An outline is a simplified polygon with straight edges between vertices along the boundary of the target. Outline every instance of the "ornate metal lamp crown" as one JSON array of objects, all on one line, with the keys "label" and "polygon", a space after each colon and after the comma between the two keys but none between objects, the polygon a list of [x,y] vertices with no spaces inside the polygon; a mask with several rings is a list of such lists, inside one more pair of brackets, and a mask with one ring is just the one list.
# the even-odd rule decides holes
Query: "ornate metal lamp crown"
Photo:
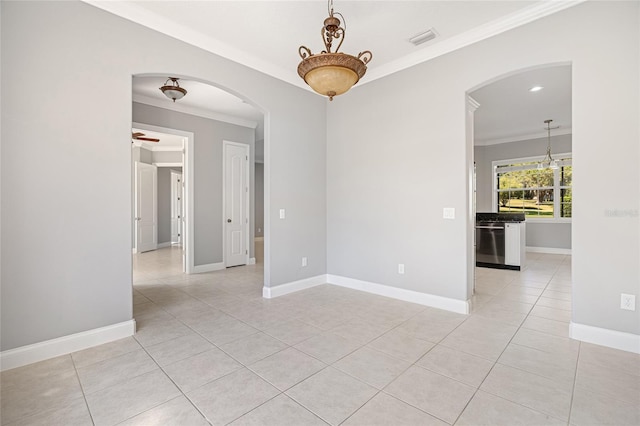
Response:
[{"label": "ornate metal lamp crown", "polygon": [[[366,51],[359,53],[357,57],[347,54],[338,52],[344,40],[346,28],[341,26],[341,21],[335,16],[340,16],[344,22],[344,17],[333,10],[333,0],[328,0],[328,8],[329,16],[324,20],[324,24],[321,30],[321,35],[326,49],[317,54],[313,54],[310,49],[304,46],[300,46],[299,51],[302,60],[298,66],[298,73],[313,90],[322,95],[328,96],[330,101],[335,96],[345,93],[363,77],[366,72],[366,66],[372,58],[372,52]],[[333,40],[339,40],[338,45],[332,53]]]}]

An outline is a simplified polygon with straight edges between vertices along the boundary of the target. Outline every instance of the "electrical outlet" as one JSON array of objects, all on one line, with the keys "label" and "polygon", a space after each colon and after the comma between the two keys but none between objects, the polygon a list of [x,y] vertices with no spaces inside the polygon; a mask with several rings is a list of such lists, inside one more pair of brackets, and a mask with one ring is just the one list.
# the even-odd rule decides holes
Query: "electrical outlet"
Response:
[{"label": "electrical outlet", "polygon": [[398,264],[398,274],[404,274],[405,272],[405,265],[403,264]]},{"label": "electrical outlet", "polygon": [[622,293],[624,294],[621,294],[621,309],[626,310],[635,311],[635,295],[626,294]]},{"label": "electrical outlet", "polygon": [[307,257],[302,257],[301,265],[302,267],[306,267],[307,265]]}]

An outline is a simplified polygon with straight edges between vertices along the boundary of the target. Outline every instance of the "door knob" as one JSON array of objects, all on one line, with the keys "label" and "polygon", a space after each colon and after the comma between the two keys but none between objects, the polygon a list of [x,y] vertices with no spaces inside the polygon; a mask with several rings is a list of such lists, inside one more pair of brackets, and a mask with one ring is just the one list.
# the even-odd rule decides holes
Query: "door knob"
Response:
[{"label": "door knob", "polygon": [[227,219],[227,222],[230,223],[233,221],[231,219]]}]

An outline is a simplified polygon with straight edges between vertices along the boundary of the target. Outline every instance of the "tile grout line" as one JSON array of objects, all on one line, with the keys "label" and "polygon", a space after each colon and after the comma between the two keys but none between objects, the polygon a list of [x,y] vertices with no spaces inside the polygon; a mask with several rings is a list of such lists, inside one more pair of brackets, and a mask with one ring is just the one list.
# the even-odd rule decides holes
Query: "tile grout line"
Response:
[{"label": "tile grout line", "polygon": [[573,409],[573,402],[575,395],[576,384],[578,375],[578,371],[580,359],[580,356],[582,348],[582,342],[578,341],[578,355],[576,360],[576,364],[573,384],[572,389],[571,398],[569,408],[569,413],[568,424],[572,423],[571,422],[571,417]]},{"label": "tile grout line", "polygon": [[[416,366],[415,367],[423,369],[455,381],[462,384],[469,386],[468,384],[456,379],[428,369],[417,364],[417,362],[429,353],[443,341],[451,334],[460,327],[470,318],[472,314],[467,314],[467,318],[462,321],[448,333],[444,337],[439,340],[417,360],[408,367],[393,380],[381,389],[373,396],[367,401],[363,404],[357,409],[348,417],[344,421],[351,417],[360,410],[363,406],[380,393],[384,393],[389,396],[395,398],[393,395],[384,392],[384,389],[392,383],[399,377],[412,367]],[[496,360],[497,361],[493,361],[493,365],[489,371],[485,376],[482,381],[475,389],[474,393],[456,418],[453,424],[459,420],[459,418],[467,407],[473,398],[480,389],[480,387],[484,382],[498,362],[498,360],[502,354],[510,344],[512,340],[520,329],[524,320],[520,325],[503,350]],[[398,400],[421,411],[435,418],[437,418],[448,423],[445,420],[438,417],[433,414],[427,412],[418,407],[415,406],[403,400],[400,399]],[[419,312],[390,330],[385,334],[394,330],[398,328],[403,324],[419,314]],[[509,287],[509,285],[516,279],[514,278],[503,286],[500,290],[500,292]],[[521,404],[511,401],[512,402],[524,407],[540,413],[538,410],[533,410],[532,408],[524,406]],[[550,278],[545,286],[545,290],[548,284],[551,280]],[[477,356],[473,354],[468,354],[467,352],[461,351],[463,353],[467,353],[468,355]],[[492,299],[499,294],[492,295]],[[536,304],[540,296],[540,295],[536,298]],[[530,315],[530,310],[525,319]],[[483,356],[479,358],[485,359]],[[345,373],[352,377],[349,373]],[[375,338],[371,341],[376,340]],[[429,343],[434,343],[433,341]],[[535,306],[535,303],[532,305]],[[360,380],[358,379],[354,377],[355,379]],[[443,347],[447,347],[446,345]],[[396,357],[391,356],[394,358]],[[543,291],[544,293],[544,288]],[[341,371],[343,370],[338,370]]]},{"label": "tile grout line", "polygon": [[[187,395],[182,389],[170,376],[158,362],[147,350],[143,345],[138,342],[149,358],[156,364],[158,368],[173,384],[180,393],[180,395],[158,404],[148,409],[134,415],[123,421],[125,421],[132,418],[149,411],[168,402],[178,398],[182,395],[188,401],[209,424],[213,424],[209,420],[205,415]],[[221,378],[238,370],[234,370],[221,377],[218,377]],[[174,340],[173,338],[168,341]]]},{"label": "tile grout line", "polygon": [[[388,333],[396,329],[408,321],[412,318],[418,315],[420,312],[424,311],[424,308],[422,311],[418,312],[417,312],[399,324],[382,334],[373,338],[366,343],[365,343],[361,345],[357,348],[330,364],[324,367],[321,371],[325,369],[330,366],[334,368],[337,370],[342,372],[342,370],[340,370],[333,366],[342,359],[348,356],[354,352],[363,348],[375,340]],[[452,333],[465,322],[468,320],[471,315],[470,315],[466,318],[459,324],[446,335],[436,343],[428,350],[416,361],[414,362],[405,369],[398,377],[403,374],[410,368],[414,366],[421,368],[425,368],[417,364],[418,361],[427,354],[435,347],[441,344],[441,343],[448,335]],[[390,395],[383,391],[389,384],[385,385],[382,389],[377,390],[377,392],[363,404],[350,415],[347,419],[351,417],[352,416],[365,405],[372,399],[377,395],[384,392],[386,395]],[[169,315],[170,315],[176,319],[188,328],[205,339],[206,340],[213,344],[214,347],[216,347],[221,350],[226,354],[219,346],[212,342],[211,342],[199,333],[186,324],[169,312],[168,311]],[[518,327],[514,336],[512,336],[509,342],[502,351],[500,356],[502,355],[508,346],[511,342],[516,333],[522,328],[522,322]],[[168,286],[184,293],[197,300],[199,300],[198,298],[183,290],[179,288],[176,288],[169,284]],[[243,323],[250,326],[250,327],[255,328],[249,324],[231,314],[227,314],[229,315],[234,318]],[[257,329],[258,331],[263,333],[279,341],[281,341],[281,340],[269,335],[269,334],[264,331],[260,329]],[[484,383],[484,381],[491,371],[495,366],[496,363],[498,363],[497,360],[493,362],[493,365],[491,369],[487,374],[483,380]],[[326,330],[322,330],[324,331],[320,334],[330,332],[337,327],[341,326],[339,325],[338,325],[332,329]],[[375,351],[380,352],[384,354],[393,358],[396,358],[393,356],[380,351],[378,351],[374,348],[369,348]],[[505,286],[499,291],[502,291],[509,286],[512,282],[505,284]],[[241,365],[253,372],[249,366],[244,364],[240,362]],[[536,301],[533,305],[534,306],[536,305],[539,300],[541,296],[542,295],[538,295]],[[541,294],[545,291],[548,286],[550,282],[550,279],[545,286],[542,293]],[[223,310],[219,309],[218,309],[210,305],[213,309],[219,310],[225,313],[226,314],[228,313]],[[531,310],[530,310],[525,318],[525,321],[531,314]],[[287,344],[288,348],[293,348],[296,350],[299,350],[293,346]],[[327,302],[321,306],[329,306],[331,302]],[[474,396],[477,392],[482,383],[476,388],[476,391],[474,392]],[[303,351],[301,351],[307,355],[311,356],[312,358],[317,359],[314,356],[307,354]],[[307,379],[306,378],[298,382],[299,383],[303,381]],[[287,391],[282,391],[279,395],[286,392]],[[228,354],[231,358],[235,359],[234,357]],[[354,378],[357,380],[361,382],[362,382],[360,379]],[[417,407],[414,408],[416,408],[423,412],[425,411],[421,410]],[[345,373],[351,377],[354,377],[347,373]],[[264,405],[267,401],[260,405],[260,406]],[[236,341],[242,339],[241,337],[240,339],[233,340]],[[275,354],[275,353],[267,356],[271,356]],[[441,375],[440,373],[434,372],[435,373]],[[281,350],[286,350],[287,348],[285,348]],[[320,361],[324,363],[324,361],[320,360]],[[313,374],[317,374],[319,372],[317,372]],[[254,410],[253,409],[249,411],[249,412]],[[277,353],[281,351],[277,351],[276,353]],[[452,379],[456,381],[458,380],[454,379]],[[292,386],[292,387],[297,385],[297,384]],[[273,399],[272,397],[269,401]],[[407,403],[405,402],[401,400],[402,402]],[[445,376],[443,377],[447,377],[449,376]],[[277,395],[273,397],[277,397]],[[472,397],[470,400],[474,397],[472,396]],[[460,413],[464,412],[464,410]],[[432,414],[426,413],[430,415]],[[257,408],[256,406],[254,409]],[[306,407],[302,407],[305,408],[306,410]],[[392,394],[391,397],[393,397]],[[345,323],[341,324],[342,325]],[[247,336],[243,337],[244,338]],[[423,339],[418,339],[421,340]],[[232,342],[227,342],[230,343]],[[432,343],[434,342],[429,342]],[[391,383],[394,381],[390,382]],[[462,383],[464,382],[459,382]],[[410,405],[412,404],[407,404]]]},{"label": "tile grout line", "polygon": [[[203,384],[192,390],[193,391],[214,382],[219,380],[227,376],[244,368],[248,370],[253,374],[254,374],[278,391],[276,395],[264,402],[239,416],[231,421],[232,422],[245,415],[253,411],[259,407],[271,401],[280,395],[284,395],[293,400],[297,404],[310,413],[324,421],[324,420],[301,404],[297,401],[285,393],[287,391],[282,391],[258,374],[247,365],[242,362],[225,351],[219,346],[215,343],[211,341],[195,329],[190,326],[174,315],[172,313],[165,310],[168,314],[202,338],[213,345],[217,349],[237,362],[242,366],[219,377],[215,379]],[[181,393],[198,412],[211,424],[209,420],[204,414],[197,406],[186,394],[173,380],[166,372],[157,362],[146,350],[143,345],[140,345],[147,353],[153,360],[163,372],[172,382]],[[287,345],[287,348],[283,348],[283,349],[258,360],[253,363],[258,362],[269,357],[285,350],[293,347],[282,341],[256,328],[257,332],[250,335],[239,338],[226,343],[224,344],[231,343],[252,336],[261,332],[266,335],[271,337]],[[241,319],[234,316],[230,313],[224,311],[207,304],[210,308],[221,312],[250,327],[255,328]],[[325,365],[325,367],[313,374],[317,374],[320,370],[321,371],[331,366],[318,359]],[[290,387],[289,389],[307,379],[309,377],[305,377],[304,379]],[[175,362],[179,362],[189,358],[189,357]],[[306,355],[310,356],[315,359],[317,358],[305,353]],[[177,290],[186,293],[183,290],[179,289]],[[197,297],[193,299],[199,300]],[[156,303],[152,301],[152,303]],[[207,351],[201,352],[203,353]]]},{"label": "tile grout line", "polygon": [[[242,367],[229,372],[215,379],[205,383],[192,390],[193,391],[214,382],[227,376],[243,368],[248,368],[247,366],[226,352],[213,342],[212,342],[199,332],[187,324],[170,312],[159,306],[158,307],[166,312],[184,326],[211,344],[226,355],[230,357],[235,361],[239,363]],[[139,341],[137,342],[163,373],[189,402],[203,417],[208,423],[212,424],[206,416],[169,375],[164,369]],[[180,362],[208,351],[204,351],[183,359],[175,361],[175,363]],[[139,415],[167,402],[166,401],[149,409],[135,415]],[[199,301],[198,299],[180,289],[175,289],[188,295],[192,298]],[[172,339],[161,342],[157,344],[164,343],[184,336],[179,336]],[[217,310],[231,316],[231,315],[216,308],[211,307],[211,309]],[[226,343],[231,343],[242,338],[228,342]],[[151,303],[158,305],[152,299]],[[242,321],[234,317],[233,318],[241,322]],[[258,333],[254,333],[250,335],[257,334]],[[249,324],[242,322],[246,325]],[[274,398],[279,395],[278,393]],[[275,389],[280,390],[274,387]],[[174,398],[170,400],[176,399]],[[268,400],[274,399],[272,398]]]},{"label": "tile grout line", "polygon": [[[531,314],[539,299],[546,289],[556,272],[554,272],[542,291],[538,297],[537,295],[536,301],[528,312],[525,318],[518,327],[516,331],[509,340],[509,341],[496,359],[488,373],[485,376],[482,381],[477,387],[472,396],[457,417],[453,424],[455,425],[478,392],[497,364],[499,364],[499,360],[512,342],[517,333],[521,330],[523,325]],[[493,395],[506,400],[526,408],[542,414],[548,415],[530,407],[521,404],[515,401],[509,400],[498,395]],[[515,277],[504,287],[499,291],[501,292],[515,281]],[[492,295],[492,299],[499,294]],[[485,392],[492,394],[492,393],[485,390],[482,391]]]},{"label": "tile grout line", "polygon": [[72,362],[72,364],[74,368],[76,379],[77,380],[81,390],[85,404],[91,420],[92,424],[95,426],[95,422],[93,418],[93,413],[92,413],[87,400],[85,391],[79,376],[78,369],[71,353],[70,352],[69,356]]},{"label": "tile grout line", "polygon": [[[480,389],[482,385],[489,376],[495,367],[503,353],[504,353],[511,342],[520,329],[524,321],[523,321],[516,331],[509,340],[509,341],[496,359],[491,367],[480,383],[476,388],[472,396],[467,402],[456,418],[452,424],[454,425],[458,421],[469,405]],[[513,279],[505,288],[513,282]],[[526,318],[525,316],[525,322],[528,315],[528,313]]]}]

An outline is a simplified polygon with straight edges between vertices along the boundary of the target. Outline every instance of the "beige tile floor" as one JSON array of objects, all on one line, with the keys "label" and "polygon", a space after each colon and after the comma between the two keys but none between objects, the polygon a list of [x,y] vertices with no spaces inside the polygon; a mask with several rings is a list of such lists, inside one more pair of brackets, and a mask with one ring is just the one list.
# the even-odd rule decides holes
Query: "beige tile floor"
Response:
[{"label": "beige tile floor", "polygon": [[571,264],[568,256],[530,254],[528,268],[522,272],[478,269],[474,313],[466,316],[329,285],[324,285],[271,300],[261,299],[262,271],[261,264],[190,276],[181,275],[179,251],[169,248],[135,256],[134,314],[138,327],[136,336],[1,373],[2,425],[227,425],[487,425],[556,425],[640,425],[640,356],[568,339],[571,302]]}]

